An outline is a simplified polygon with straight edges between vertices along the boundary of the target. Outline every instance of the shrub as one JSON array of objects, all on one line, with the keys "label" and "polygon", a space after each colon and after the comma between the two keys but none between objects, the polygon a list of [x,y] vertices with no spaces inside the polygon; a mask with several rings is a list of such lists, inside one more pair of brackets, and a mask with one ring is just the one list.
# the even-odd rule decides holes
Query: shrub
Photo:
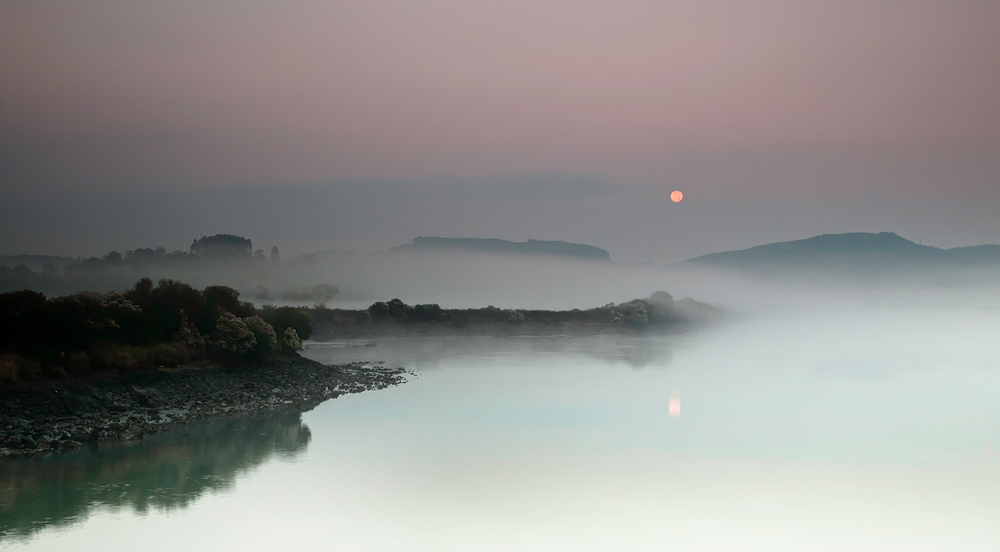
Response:
[{"label": "shrub", "polygon": [[254,310],[252,304],[246,303],[239,301],[239,292],[235,289],[224,286],[207,286],[202,293],[205,301],[205,307],[211,312],[228,312],[233,314],[238,317],[243,317],[252,315]]},{"label": "shrub", "polygon": [[515,325],[523,323],[525,320],[524,314],[516,310],[508,310],[506,319],[506,323]]},{"label": "shrub", "polygon": [[286,329],[293,328],[301,339],[308,339],[312,334],[313,329],[308,315],[303,310],[296,307],[284,307],[276,308],[268,306],[263,309],[262,315],[263,319],[271,325],[276,335],[284,335]]},{"label": "shrub", "polygon": [[205,341],[198,329],[191,323],[183,310],[180,311],[181,323],[181,329],[173,336],[174,341],[182,343],[189,347],[201,347],[205,345]]},{"label": "shrub", "polygon": [[389,308],[386,302],[378,301],[380,302],[373,303],[368,309],[371,319],[376,322],[381,322],[388,321],[389,317]]},{"label": "shrub", "polygon": [[217,343],[222,350],[237,356],[242,356],[251,352],[257,344],[254,334],[243,320],[230,313],[226,312],[221,315],[216,323],[215,332]]},{"label": "shrub", "polygon": [[254,315],[243,319],[242,320],[253,334],[256,344],[253,350],[253,356],[261,359],[269,357],[275,353],[278,347],[277,337],[273,327],[258,316]]},{"label": "shrub", "polygon": [[630,302],[621,304],[616,307],[612,316],[612,321],[623,324],[639,327],[646,326],[649,321],[648,311],[645,304],[639,300],[635,300]]},{"label": "shrub", "polygon": [[301,350],[303,346],[302,342],[294,328],[288,327],[283,334],[283,347],[294,350]]},{"label": "shrub", "polygon": [[[395,298],[387,302],[377,302],[371,305],[368,310],[374,322],[384,322],[388,321],[395,322],[406,322],[409,318],[413,308],[397,298]],[[422,307],[431,307],[431,305],[425,305]],[[437,311],[441,312],[439,306]]]},{"label": "shrub", "polygon": [[409,316],[413,321],[428,322],[437,321],[442,318],[442,310],[440,306],[436,304],[418,304],[413,307]]}]

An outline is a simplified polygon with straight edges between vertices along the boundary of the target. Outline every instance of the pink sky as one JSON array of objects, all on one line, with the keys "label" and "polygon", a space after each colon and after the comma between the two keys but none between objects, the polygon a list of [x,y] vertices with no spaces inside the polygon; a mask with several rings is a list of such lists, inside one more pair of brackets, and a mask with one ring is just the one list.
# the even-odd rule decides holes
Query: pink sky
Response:
[{"label": "pink sky", "polygon": [[[941,246],[1000,242],[1000,2],[980,1],[485,2],[273,1],[0,1],[0,220],[0,252],[46,251],[78,254],[155,245],[183,246],[199,233],[243,232],[258,241],[310,248],[383,249],[422,235],[560,239],[606,246],[618,260],[678,260],[687,256],[830,232],[891,231]],[[304,188],[283,196],[265,187],[316,183],[327,195]],[[262,213],[290,208],[283,219],[267,227]],[[207,209],[199,194],[208,186],[221,193]],[[326,197],[299,217],[298,200]],[[673,188],[685,192],[682,204],[668,201]],[[560,182],[599,182],[576,189]],[[143,216],[120,217],[129,207]]]},{"label": "pink sky", "polygon": [[670,177],[670,161],[680,156],[787,149],[984,148],[1000,142],[1000,2],[891,2],[335,2],[145,2],[94,0],[86,2],[7,1],[0,5],[0,137],[9,142],[62,144],[66,151],[51,179],[118,182],[293,182],[348,178],[408,178],[442,174],[477,175],[563,171],[606,176],[617,182],[653,182]]}]

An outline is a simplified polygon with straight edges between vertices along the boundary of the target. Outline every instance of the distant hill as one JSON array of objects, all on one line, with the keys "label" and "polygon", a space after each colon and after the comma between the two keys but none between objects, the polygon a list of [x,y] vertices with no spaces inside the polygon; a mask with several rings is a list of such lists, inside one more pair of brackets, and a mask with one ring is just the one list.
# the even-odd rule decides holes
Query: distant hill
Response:
[{"label": "distant hill", "polygon": [[706,266],[752,272],[806,271],[811,270],[823,272],[877,273],[898,270],[913,270],[935,268],[955,268],[1000,265],[1000,245],[984,245],[944,249],[915,243],[891,232],[861,233],[826,234],[806,239],[758,246],[743,250],[715,253],[690,259],[682,264]]},{"label": "distant hill", "polygon": [[610,261],[610,256],[608,251],[589,245],[572,243],[561,241],[549,241],[529,239],[525,242],[516,242],[498,239],[477,238],[416,237],[411,243],[394,248],[393,251],[438,251],[443,250],[514,254],[541,255],[605,261]]}]

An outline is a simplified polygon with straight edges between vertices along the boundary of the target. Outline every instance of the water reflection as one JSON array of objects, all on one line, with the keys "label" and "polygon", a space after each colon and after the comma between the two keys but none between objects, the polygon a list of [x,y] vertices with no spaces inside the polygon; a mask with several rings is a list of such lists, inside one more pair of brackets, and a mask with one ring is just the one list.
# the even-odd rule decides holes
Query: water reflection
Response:
[{"label": "water reflection", "polygon": [[297,412],[262,417],[213,420],[173,432],[146,438],[140,443],[40,457],[0,460],[0,541],[26,538],[44,528],[71,524],[83,520],[97,508],[129,508],[142,514],[152,509],[171,510],[188,506],[207,493],[230,489],[238,476],[275,457],[292,458],[304,452],[310,440],[310,431]]},{"label": "water reflection", "polygon": [[[914,310],[801,313],[739,321],[718,329],[674,337],[379,340],[376,347],[314,346],[306,354],[327,362],[369,358],[420,370],[405,386],[329,400],[303,416],[315,438],[294,464],[271,463],[239,481],[234,491],[205,497],[189,508],[146,515],[96,515],[66,530],[42,532],[23,544],[33,552],[75,550],[132,551],[140,541],[144,552],[239,550],[447,551],[536,550],[874,550],[995,550],[1000,539],[1000,464],[998,460],[1000,365],[1000,312],[937,308],[923,313]],[[37,511],[17,522],[23,528],[51,514]],[[1,541],[0,548],[21,549],[21,542]],[[98,487],[110,479],[94,469]],[[22,497],[17,508],[34,504]]]}]

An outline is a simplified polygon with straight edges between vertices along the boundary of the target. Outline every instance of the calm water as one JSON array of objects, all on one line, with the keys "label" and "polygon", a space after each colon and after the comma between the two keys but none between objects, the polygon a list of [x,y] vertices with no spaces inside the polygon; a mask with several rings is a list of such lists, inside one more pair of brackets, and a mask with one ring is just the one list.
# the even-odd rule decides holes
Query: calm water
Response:
[{"label": "calm water", "polygon": [[208,424],[119,449],[3,464],[0,503],[0,548],[49,550],[347,550],[995,550],[1000,535],[1000,313],[992,310],[938,308],[763,317],[692,335],[651,338],[463,339],[379,341],[374,349],[314,343],[307,355],[326,362],[371,358],[418,369],[419,376],[403,387],[334,399],[303,415]]}]

